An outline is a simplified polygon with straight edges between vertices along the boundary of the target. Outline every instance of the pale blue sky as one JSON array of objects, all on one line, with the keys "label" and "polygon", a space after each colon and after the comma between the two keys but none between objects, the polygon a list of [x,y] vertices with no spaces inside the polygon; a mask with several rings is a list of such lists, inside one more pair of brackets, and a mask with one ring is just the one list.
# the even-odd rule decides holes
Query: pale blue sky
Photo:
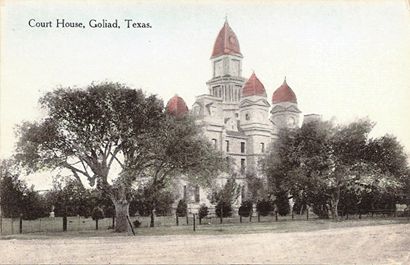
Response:
[{"label": "pale blue sky", "polygon": [[[253,69],[264,84],[269,98],[287,75],[288,83],[296,93],[300,108],[304,114],[319,113],[325,118],[335,117],[342,122],[350,121],[357,117],[368,117],[377,123],[374,132],[374,136],[392,132],[410,152],[409,120],[410,94],[410,10],[407,0],[380,1],[207,1],[203,2],[189,1],[61,1],[4,1],[1,10],[1,138],[0,155],[5,158],[12,153],[14,142],[13,126],[23,120],[31,120],[42,117],[37,102],[42,94],[59,86],[84,86],[94,81],[117,81],[158,95],[166,101],[176,93],[183,97],[190,107],[197,95],[207,93],[206,81],[211,78],[211,65],[209,60],[214,42],[227,14],[229,23],[237,35],[243,56],[243,77],[249,77]],[[54,21],[58,18],[87,23],[91,19],[134,19],[139,22],[150,22],[152,29],[48,29],[30,28],[27,21],[32,18],[41,21]]]}]

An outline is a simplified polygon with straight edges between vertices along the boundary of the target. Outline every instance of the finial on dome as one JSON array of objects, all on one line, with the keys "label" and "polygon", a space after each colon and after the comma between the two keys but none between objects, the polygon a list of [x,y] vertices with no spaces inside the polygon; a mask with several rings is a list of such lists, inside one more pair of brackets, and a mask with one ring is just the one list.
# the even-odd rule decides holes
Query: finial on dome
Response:
[{"label": "finial on dome", "polygon": [[238,40],[236,35],[233,31],[231,27],[229,25],[227,19],[227,15],[225,18],[225,22],[218,35],[216,39],[212,53],[211,58],[214,58],[223,55],[235,55],[241,57],[242,57]]},{"label": "finial on dome", "polygon": [[226,12],[225,15],[225,23],[228,23],[228,16]]},{"label": "finial on dome", "polygon": [[295,94],[291,88],[289,86],[286,81],[286,76],[285,76],[283,84],[278,88],[275,90],[272,96],[272,104],[275,104],[283,102],[290,102],[298,104],[297,103],[297,99]]}]

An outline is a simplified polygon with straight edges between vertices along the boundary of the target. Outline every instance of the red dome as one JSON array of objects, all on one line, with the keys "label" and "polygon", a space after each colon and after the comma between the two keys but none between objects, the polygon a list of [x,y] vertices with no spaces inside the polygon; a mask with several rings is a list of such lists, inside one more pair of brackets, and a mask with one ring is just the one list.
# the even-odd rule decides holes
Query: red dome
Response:
[{"label": "red dome", "polygon": [[243,89],[242,90],[242,97],[255,96],[262,96],[266,97],[266,92],[264,86],[256,76],[254,72],[244,85]]},{"label": "red dome", "polygon": [[287,85],[286,78],[285,79],[282,85],[277,89],[275,91],[272,96],[272,103],[275,104],[283,102],[288,102],[297,103],[297,99],[295,94],[291,88]]},{"label": "red dome", "polygon": [[167,104],[166,109],[167,112],[177,117],[178,117],[182,116],[188,112],[188,108],[185,102],[182,98],[177,95],[176,95],[170,99]]},{"label": "red dome", "polygon": [[229,25],[227,21],[225,21],[224,25],[220,31],[216,39],[211,57],[216,57],[222,55],[230,54],[231,55],[238,55],[242,56],[240,49],[239,43],[235,33],[233,31]]}]

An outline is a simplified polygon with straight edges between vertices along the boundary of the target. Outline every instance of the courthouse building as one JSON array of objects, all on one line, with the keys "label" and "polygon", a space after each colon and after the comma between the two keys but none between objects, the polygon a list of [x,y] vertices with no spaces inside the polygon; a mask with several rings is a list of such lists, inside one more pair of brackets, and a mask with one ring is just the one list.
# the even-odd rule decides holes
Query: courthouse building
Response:
[{"label": "courthouse building", "polygon": [[[299,126],[301,112],[298,107],[297,97],[285,79],[269,98],[263,85],[254,72],[250,77],[244,78],[242,72],[242,61],[243,57],[237,37],[226,20],[215,41],[210,59],[212,68],[212,76],[206,84],[210,93],[197,96],[195,101],[190,111],[216,149],[220,150],[233,166],[238,174],[236,178],[237,183],[242,186],[242,191],[237,202],[239,205],[245,194],[246,184],[244,180],[244,174],[248,169],[257,172],[257,164],[260,157],[267,149],[270,143],[275,140],[279,129],[283,127],[292,127]],[[182,181],[181,183],[180,198],[184,198],[190,206],[196,208],[202,203],[210,205],[209,196],[209,191]],[[167,111],[179,115],[186,113],[188,109],[183,99],[177,95],[170,99],[167,105]],[[220,186],[226,181],[226,177],[220,176],[219,180]]]}]

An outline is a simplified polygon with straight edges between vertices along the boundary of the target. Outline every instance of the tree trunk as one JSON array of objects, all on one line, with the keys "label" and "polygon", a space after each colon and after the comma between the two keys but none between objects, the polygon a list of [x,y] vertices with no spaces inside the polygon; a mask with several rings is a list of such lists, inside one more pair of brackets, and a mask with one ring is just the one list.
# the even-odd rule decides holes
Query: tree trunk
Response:
[{"label": "tree trunk", "polygon": [[338,200],[333,200],[332,198],[331,205],[332,203],[331,208],[332,218],[335,219],[339,218],[338,217]]},{"label": "tree trunk", "polygon": [[338,187],[336,191],[332,194],[331,203],[331,208],[332,218],[334,219],[338,219],[338,205],[340,197],[340,187]]},{"label": "tree trunk", "polygon": [[128,232],[129,230],[129,226],[127,218],[128,215],[129,217],[129,202],[126,200],[118,200],[114,202],[116,216],[115,227],[115,232]]},{"label": "tree trunk", "polygon": [[154,227],[154,222],[155,218],[154,209],[152,209],[150,215],[150,227]]}]

